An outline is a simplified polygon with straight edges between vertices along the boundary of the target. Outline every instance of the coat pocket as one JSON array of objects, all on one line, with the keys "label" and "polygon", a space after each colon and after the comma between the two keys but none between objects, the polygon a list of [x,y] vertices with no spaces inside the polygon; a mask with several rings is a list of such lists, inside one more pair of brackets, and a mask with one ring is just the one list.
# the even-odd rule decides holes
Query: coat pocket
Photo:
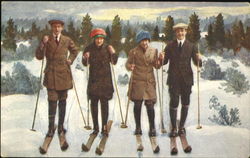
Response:
[{"label": "coat pocket", "polygon": [[45,69],[44,72],[44,78],[43,85],[48,88],[53,88],[54,86],[54,76],[52,70],[48,69]]}]

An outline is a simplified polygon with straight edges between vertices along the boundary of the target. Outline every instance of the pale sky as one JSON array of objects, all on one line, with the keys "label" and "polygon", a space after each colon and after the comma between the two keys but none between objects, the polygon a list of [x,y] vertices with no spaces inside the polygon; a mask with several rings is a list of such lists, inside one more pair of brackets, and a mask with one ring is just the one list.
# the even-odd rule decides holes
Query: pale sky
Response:
[{"label": "pale sky", "polygon": [[88,12],[93,20],[113,20],[114,16],[118,14],[122,20],[128,20],[135,16],[141,17],[142,19],[149,20],[155,20],[157,16],[167,17],[168,15],[175,16],[180,12],[180,16],[185,16],[189,17],[195,11],[199,16],[201,18],[212,16],[216,16],[220,13],[227,15],[237,15],[246,14],[250,15],[250,7],[249,3],[245,2],[152,2],[148,1],[142,2],[128,2],[124,1],[96,2],[92,1],[80,2],[69,2],[71,1],[57,2],[53,1],[47,2],[37,1],[35,2],[8,1],[2,2],[1,9],[1,13],[2,19],[8,19],[9,17],[16,18],[44,18],[50,16],[61,16],[71,16],[81,20]]}]

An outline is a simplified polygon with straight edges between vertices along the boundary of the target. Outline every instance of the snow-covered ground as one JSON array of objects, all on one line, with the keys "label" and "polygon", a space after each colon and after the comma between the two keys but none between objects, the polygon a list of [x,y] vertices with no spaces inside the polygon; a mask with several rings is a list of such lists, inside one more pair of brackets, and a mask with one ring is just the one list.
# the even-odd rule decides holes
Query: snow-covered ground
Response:
[{"label": "snow-covered ground", "polygon": [[[185,154],[182,149],[179,138],[177,142],[179,149],[178,157],[250,157],[250,92],[243,94],[239,97],[231,93],[227,93],[222,89],[219,88],[221,83],[226,81],[211,81],[200,79],[201,124],[203,128],[199,130],[196,129],[197,123],[197,88],[196,81],[197,79],[196,68],[192,65],[194,72],[194,85],[192,89],[190,111],[186,122],[187,136],[189,142],[193,149],[192,154]],[[44,156],[39,153],[38,148],[41,144],[47,131],[48,122],[47,119],[48,109],[46,88],[42,88],[40,96],[35,125],[36,132],[30,131],[35,107],[36,95],[12,95],[1,97],[1,156],[28,156],[32,157],[39,156]],[[159,105],[156,103],[155,110],[156,114],[155,121],[158,135],[157,139],[161,150],[159,154],[154,154],[151,149],[150,142],[148,136],[148,120],[145,107],[143,105],[142,114],[142,120],[143,138],[144,149],[143,153],[137,153],[136,148],[136,140],[133,134],[135,126],[133,115],[133,103],[130,102],[128,117],[128,128],[124,129],[120,128],[121,119],[116,91],[113,98],[109,103],[109,118],[114,121],[107,144],[106,143],[105,151],[102,156],[107,157],[170,157],[170,140],[168,136],[160,134],[160,112]],[[79,107],[74,90],[69,91],[67,103],[67,110],[65,118],[65,126],[67,129],[67,137],[69,145],[69,149],[63,153],[60,149],[58,137],[55,135],[45,156],[72,157],[96,157],[95,149],[98,144],[100,137],[96,139],[90,151],[86,152],[81,152],[81,144],[86,142],[91,131],[85,130]],[[220,126],[208,120],[208,117],[214,115],[213,111],[209,109],[209,99],[215,94],[222,105],[226,104],[230,108],[238,107],[240,114],[241,125],[236,127]],[[81,107],[86,120],[87,114],[86,87],[87,83],[86,68],[82,71],[75,68],[77,63],[82,64],[80,63],[82,53],[79,53],[78,57],[72,66],[73,75],[80,100]],[[168,88],[166,84],[167,74],[168,73],[164,72],[164,110],[164,124],[168,132],[169,118],[168,110],[169,104]],[[31,72],[34,76],[39,76],[41,65],[41,61],[34,59],[32,62],[21,61]],[[131,74],[125,69],[124,64],[127,58],[119,58],[117,65],[114,66],[116,78],[118,80],[118,75]],[[128,87],[123,85],[118,85],[124,119],[127,99],[126,95]],[[224,61],[219,57],[212,56],[211,58],[215,60],[223,70],[231,66],[231,61]],[[7,70],[11,72],[14,62],[1,62],[1,75],[4,75]],[[248,81],[250,81],[250,68],[245,66],[238,61],[233,60],[239,64],[239,70],[246,75]],[[162,44],[158,42],[151,42],[152,46],[162,50]],[[161,71],[159,71],[160,82],[161,84]],[[90,114],[90,125],[92,125],[92,120]],[[168,70],[168,65],[163,68]],[[101,121],[100,112],[99,113],[99,120]]]},{"label": "snow-covered ground", "polygon": [[17,44],[17,48],[20,47],[21,44],[27,47],[29,47],[31,45],[29,41],[20,41],[15,44]]}]

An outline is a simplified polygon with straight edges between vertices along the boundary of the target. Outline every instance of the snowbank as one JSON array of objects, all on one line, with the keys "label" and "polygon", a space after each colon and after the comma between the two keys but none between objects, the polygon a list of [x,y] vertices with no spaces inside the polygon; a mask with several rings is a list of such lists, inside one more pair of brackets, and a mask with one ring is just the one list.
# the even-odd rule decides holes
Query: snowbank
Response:
[{"label": "snowbank", "polygon": [[[250,105],[249,92],[238,97],[219,88],[222,81],[211,81],[200,79],[201,120],[203,128],[199,130],[196,129],[197,121],[197,79],[196,68],[192,65],[194,76],[194,85],[192,89],[190,109],[186,124],[188,139],[193,148],[192,154],[186,154],[182,151],[180,141],[177,141],[179,149],[178,156],[185,157],[248,157],[250,154],[250,121],[249,107]],[[1,97],[1,156],[41,156],[38,149],[42,142],[47,131],[48,122],[47,120],[48,108],[46,87],[41,90],[35,125],[36,132],[30,131],[35,107],[36,95],[13,95]],[[133,103],[130,102],[128,117],[128,129],[122,129],[119,127],[121,122],[118,100],[115,91],[113,99],[109,102],[110,108],[110,114],[109,118],[114,120],[109,139],[106,145],[105,151],[102,156],[105,157],[116,157],[120,156],[127,157],[155,157],[170,157],[170,141],[167,135],[161,135],[160,130],[160,111],[158,102],[155,107],[155,111],[156,115],[155,120],[158,137],[157,137],[161,150],[158,155],[153,154],[148,137],[148,120],[145,106],[142,109],[142,122],[144,151],[140,155],[136,151],[136,140],[133,133],[135,127],[133,115]],[[81,151],[81,144],[86,142],[91,131],[85,131],[84,126],[79,107],[74,90],[69,90],[65,120],[65,126],[67,130],[67,137],[69,144],[69,148],[65,153],[60,150],[58,137],[55,135],[47,154],[44,156],[73,157],[89,157],[96,156],[95,149],[99,141],[99,136],[95,141],[90,151],[86,153]],[[214,94],[218,97],[221,104],[225,104],[230,108],[237,107],[240,111],[240,117],[242,125],[236,127],[218,126],[207,119],[214,114],[209,108],[209,100]],[[80,105],[86,120],[87,114],[86,87],[87,87],[86,66],[82,71],[75,68],[77,64],[81,64],[81,56],[82,52],[80,52],[74,64],[71,66],[76,87],[80,101]],[[164,68],[164,103],[163,107],[164,117],[164,124],[168,132],[169,118],[168,110],[169,104],[168,87],[166,84],[168,64]],[[39,76],[41,66],[41,62],[35,59],[30,62],[21,61],[31,72],[34,76]],[[116,81],[119,75],[130,74],[125,68],[126,58],[119,58],[118,63],[114,66]],[[124,119],[127,99],[127,85],[118,85]],[[231,61],[224,61],[219,57],[211,56],[220,66],[224,70],[231,65]],[[2,76],[7,70],[11,72],[14,62],[1,62],[2,67],[1,74]],[[249,68],[240,63],[239,61],[235,60],[239,66],[239,70],[246,75],[248,80],[250,80]],[[158,42],[151,42],[152,46],[158,48],[159,52],[166,46]],[[159,78],[161,84],[161,71],[159,71]],[[99,111],[99,120],[101,123],[101,115]],[[92,125],[92,120],[90,114],[90,125]],[[55,118],[57,123],[58,116]],[[207,58],[202,56],[203,60]]]},{"label": "snowbank", "polygon": [[17,47],[18,49],[21,44],[22,44],[27,47],[29,47],[31,45],[29,41],[21,41],[16,43]]}]

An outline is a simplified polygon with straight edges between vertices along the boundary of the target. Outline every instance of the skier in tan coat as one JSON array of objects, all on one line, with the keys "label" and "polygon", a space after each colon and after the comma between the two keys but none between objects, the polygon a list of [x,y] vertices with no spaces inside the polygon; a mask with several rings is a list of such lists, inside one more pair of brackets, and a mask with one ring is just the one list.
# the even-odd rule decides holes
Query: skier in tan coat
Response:
[{"label": "skier in tan coat", "polygon": [[[50,143],[53,137],[56,128],[54,123],[56,114],[57,104],[59,108],[58,131],[61,149],[66,150],[68,146],[65,135],[66,131],[63,126],[64,122],[64,119],[66,111],[66,105],[67,93],[69,89],[73,88],[72,80],[72,76],[70,66],[76,58],[78,51],[73,41],[68,37],[61,34],[64,24],[63,20],[55,19],[49,21],[53,32],[49,35],[45,35],[39,45],[36,51],[36,57],[39,61],[46,57],[46,66],[44,72],[44,78],[43,85],[47,88],[48,100],[48,118],[49,122],[48,131],[43,145],[39,149],[41,154],[45,154]],[[68,55],[68,50],[70,54]]]},{"label": "skier in tan coat", "polygon": [[159,69],[161,65],[157,55],[157,49],[150,47],[149,44],[151,38],[149,33],[145,31],[142,31],[137,34],[136,41],[138,44],[138,46],[131,50],[130,50],[126,64],[126,68],[131,71],[132,71],[133,75],[132,79],[130,81],[132,85],[128,95],[130,95],[129,97],[134,103],[134,115],[136,126],[135,135],[142,135],[141,124],[141,112],[142,102],[146,105],[149,122],[149,136],[156,136],[155,124],[154,120],[155,116],[154,106],[156,102],[157,98],[156,93],[156,82],[154,74],[154,68]]}]

